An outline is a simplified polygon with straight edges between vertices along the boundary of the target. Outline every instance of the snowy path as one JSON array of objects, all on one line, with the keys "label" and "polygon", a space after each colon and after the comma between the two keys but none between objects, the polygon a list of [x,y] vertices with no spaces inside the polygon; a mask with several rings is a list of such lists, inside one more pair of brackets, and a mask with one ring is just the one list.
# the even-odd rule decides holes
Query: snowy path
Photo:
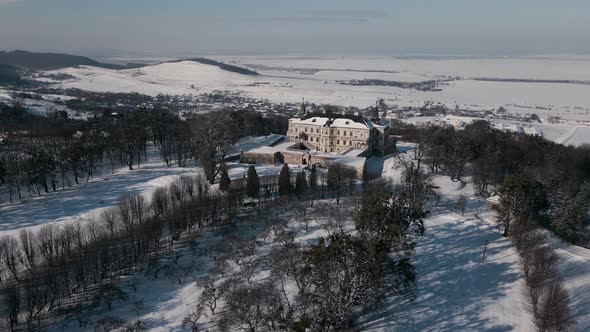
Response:
[{"label": "snowy path", "polygon": [[[365,317],[362,323],[363,330],[384,331],[396,330],[409,331],[532,331],[531,319],[521,295],[523,279],[520,271],[518,257],[508,239],[502,237],[491,225],[471,215],[462,216],[444,211],[440,211],[426,220],[426,235],[419,241],[416,255],[412,258],[417,273],[416,298],[414,302],[388,304],[387,309]],[[485,261],[481,261],[483,246],[488,241],[487,253]]]},{"label": "snowy path", "polygon": [[578,128],[578,126],[573,126],[569,131],[556,140],[556,143],[564,145],[567,145],[567,142],[572,139],[573,136],[575,135]]}]

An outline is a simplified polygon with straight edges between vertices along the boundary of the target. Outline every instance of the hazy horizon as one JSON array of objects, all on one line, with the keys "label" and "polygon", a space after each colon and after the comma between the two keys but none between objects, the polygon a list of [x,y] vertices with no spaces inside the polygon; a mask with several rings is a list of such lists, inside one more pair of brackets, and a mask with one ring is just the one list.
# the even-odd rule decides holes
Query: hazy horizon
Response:
[{"label": "hazy horizon", "polygon": [[316,55],[357,55],[361,54],[390,55],[528,56],[562,54],[590,54],[590,2],[579,0],[565,0],[557,2],[549,0],[505,0],[489,1],[457,0],[438,1],[430,0],[400,1],[370,0],[361,2],[349,0],[336,0],[285,2],[266,0],[239,1],[235,0],[202,1],[174,0],[165,2],[154,0],[101,1],[79,0],[0,0],[0,48],[7,50],[21,49],[25,50],[72,53],[101,58],[117,56],[177,56],[200,54],[237,55],[276,55],[293,54]]}]

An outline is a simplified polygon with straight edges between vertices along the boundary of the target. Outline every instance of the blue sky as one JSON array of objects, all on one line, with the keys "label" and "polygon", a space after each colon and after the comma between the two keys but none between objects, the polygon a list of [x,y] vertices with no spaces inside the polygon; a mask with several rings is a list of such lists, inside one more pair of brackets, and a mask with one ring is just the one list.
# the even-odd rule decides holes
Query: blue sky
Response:
[{"label": "blue sky", "polygon": [[404,54],[521,55],[590,53],[590,1],[586,0],[299,0],[159,0],[0,0],[0,50],[20,49],[75,52],[89,54],[131,53],[142,54],[180,55],[216,53],[365,54]]}]

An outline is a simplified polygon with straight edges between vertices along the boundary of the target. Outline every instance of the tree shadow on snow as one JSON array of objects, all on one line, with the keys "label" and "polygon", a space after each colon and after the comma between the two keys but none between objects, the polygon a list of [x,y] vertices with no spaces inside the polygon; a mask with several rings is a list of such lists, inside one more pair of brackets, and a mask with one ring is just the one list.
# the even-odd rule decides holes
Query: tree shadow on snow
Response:
[{"label": "tree shadow on snow", "polygon": [[[362,317],[359,323],[363,330],[443,331],[513,331],[514,327],[497,322],[492,318],[484,316],[483,311],[490,305],[505,297],[514,290],[514,284],[520,277],[520,273],[515,269],[512,260],[501,262],[493,256],[502,257],[510,245],[507,241],[498,240],[499,235],[492,232],[482,231],[482,226],[468,219],[463,221],[442,223],[431,225],[420,242],[412,262],[416,268],[417,278],[414,301],[402,300],[398,297],[387,298],[380,309],[371,314]],[[487,251],[488,260],[481,261],[483,246],[487,239],[490,244]]]}]

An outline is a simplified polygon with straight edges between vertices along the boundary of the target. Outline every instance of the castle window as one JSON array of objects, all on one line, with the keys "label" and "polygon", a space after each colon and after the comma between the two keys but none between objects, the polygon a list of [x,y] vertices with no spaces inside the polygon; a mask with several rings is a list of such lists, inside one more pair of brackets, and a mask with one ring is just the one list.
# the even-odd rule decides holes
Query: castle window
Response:
[{"label": "castle window", "polygon": [[340,140],[337,140],[337,144],[339,145],[340,144]]}]

